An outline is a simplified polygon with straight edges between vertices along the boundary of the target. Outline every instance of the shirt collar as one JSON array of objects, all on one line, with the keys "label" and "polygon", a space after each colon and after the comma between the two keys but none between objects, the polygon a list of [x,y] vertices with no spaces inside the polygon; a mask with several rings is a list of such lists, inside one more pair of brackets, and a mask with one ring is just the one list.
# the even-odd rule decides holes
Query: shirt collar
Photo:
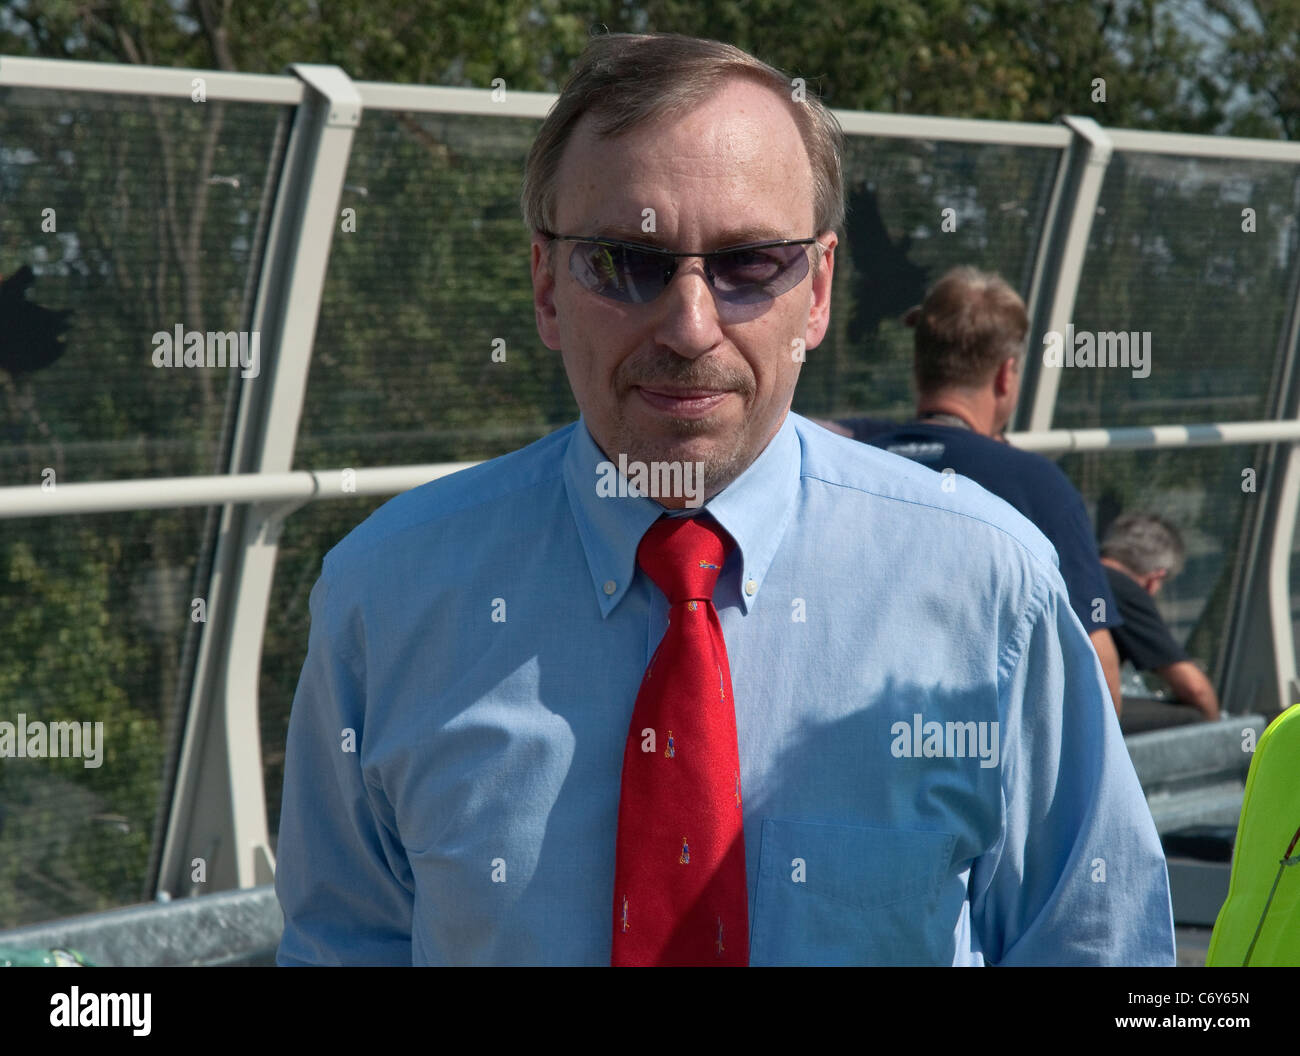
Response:
[{"label": "shirt collar", "polygon": [[942,425],[974,432],[974,428],[969,422],[959,416],[943,412],[935,412],[917,417],[911,424],[929,424]]},{"label": "shirt collar", "polygon": [[607,616],[621,600],[636,574],[636,551],[645,532],[662,515],[694,515],[707,509],[738,544],[727,565],[739,560],[739,605],[746,614],[758,593],[794,509],[800,476],[801,444],[789,412],[778,431],[752,464],[733,482],[698,509],[668,511],[652,498],[641,496],[601,496],[597,489],[601,463],[609,462],[580,418],[569,439],[563,469],[566,491],[584,549],[602,616]]}]

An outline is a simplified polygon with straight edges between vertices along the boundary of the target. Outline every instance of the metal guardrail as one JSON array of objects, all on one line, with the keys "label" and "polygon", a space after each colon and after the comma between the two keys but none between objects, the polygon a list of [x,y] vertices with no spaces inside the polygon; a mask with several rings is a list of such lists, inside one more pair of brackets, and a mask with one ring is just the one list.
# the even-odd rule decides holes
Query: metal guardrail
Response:
[{"label": "metal guardrail", "polygon": [[1006,434],[1008,442],[1018,447],[1044,454],[1087,451],[1157,449],[1248,444],[1277,443],[1300,441],[1300,421],[1264,420],[1201,424],[1035,431]]},{"label": "metal guardrail", "polygon": [[374,468],[237,474],[58,485],[47,490],[40,485],[0,488],[0,519],[101,513],[214,505],[268,503],[300,504],[322,499],[337,499],[394,494],[480,463],[465,462]]},{"label": "metal guardrail", "polygon": [[1201,722],[1179,727],[1132,734],[1124,739],[1159,832],[1163,833],[1194,824],[1236,824],[1252,755],[1250,750],[1266,728],[1269,719],[1259,714],[1236,714],[1209,723]]},{"label": "metal guardrail", "polygon": [[[87,483],[59,484],[50,489],[39,485],[0,487],[0,519],[247,503],[305,503],[320,500],[394,494],[481,463],[459,462],[372,468],[237,474]],[[1300,421],[1245,421],[1194,425],[1035,431],[1006,434],[1010,444],[1046,455],[1071,452],[1159,449],[1241,444],[1300,442]]]},{"label": "metal guardrail", "polygon": [[82,954],[94,965],[119,967],[230,966],[272,965],[283,927],[283,915],[271,884],[254,888],[134,906],[0,932],[0,947],[23,950],[72,949]]},{"label": "metal guardrail", "polygon": [[[1167,865],[1175,920],[1180,924],[1211,928],[1227,895],[1231,866],[1227,853],[1240,816],[1252,751],[1267,724],[1268,717],[1256,714],[1229,715],[1214,723],[1200,723],[1130,735],[1125,741],[1157,829],[1166,845]],[[1222,860],[1210,860],[1207,854],[1188,852],[1186,836],[1193,832],[1200,841],[1226,852]],[[1180,964],[1186,939],[1180,938]],[[1203,950],[1199,960],[1186,963],[1204,963]]]}]

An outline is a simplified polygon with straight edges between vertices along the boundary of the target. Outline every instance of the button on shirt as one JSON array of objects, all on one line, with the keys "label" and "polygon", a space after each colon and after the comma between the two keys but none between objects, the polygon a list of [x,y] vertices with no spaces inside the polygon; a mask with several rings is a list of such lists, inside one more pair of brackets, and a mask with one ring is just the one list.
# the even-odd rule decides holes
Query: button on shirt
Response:
[{"label": "button on shirt", "polygon": [[[1071,611],[1050,544],[1027,520],[980,488],[824,430],[791,413],[756,461],[705,506],[735,541],[714,593],[732,669],[743,795],[752,964],[1173,964],[1173,924],[1164,858],[1090,643]],[[581,420],[521,450],[392,499],[328,553],[312,595],[310,645],[289,721],[276,885],[285,917],[279,964],[609,964],[620,768],[638,686],[666,626],[668,602],[634,563],[639,540],[664,509],[649,496],[610,495],[604,457]]]}]

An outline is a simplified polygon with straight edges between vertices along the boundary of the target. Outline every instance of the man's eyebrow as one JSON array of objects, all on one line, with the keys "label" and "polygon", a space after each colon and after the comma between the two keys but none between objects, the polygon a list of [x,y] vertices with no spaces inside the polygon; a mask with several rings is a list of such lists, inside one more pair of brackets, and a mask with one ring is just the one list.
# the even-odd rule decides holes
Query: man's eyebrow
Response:
[{"label": "man's eyebrow", "polygon": [[690,248],[709,251],[756,243],[806,237],[801,234],[787,234],[765,224],[741,226],[727,229],[714,239],[712,246],[668,247],[661,236],[653,232],[644,232],[639,227],[620,224],[597,225],[590,237],[627,241],[661,248],[684,249]]}]

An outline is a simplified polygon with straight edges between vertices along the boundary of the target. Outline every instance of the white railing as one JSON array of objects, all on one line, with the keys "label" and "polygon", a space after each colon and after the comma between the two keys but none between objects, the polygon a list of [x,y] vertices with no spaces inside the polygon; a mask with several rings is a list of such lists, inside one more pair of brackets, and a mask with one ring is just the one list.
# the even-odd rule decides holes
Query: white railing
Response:
[{"label": "white railing", "polygon": [[[40,485],[0,487],[0,519],[100,513],[246,503],[302,503],[331,499],[392,495],[482,463],[458,462],[399,466],[203,476],[103,482],[58,484],[50,489]],[[1016,447],[1045,454],[1300,442],[1300,421],[1249,421],[1187,425],[1066,430],[1008,433],[1007,440]]]}]

